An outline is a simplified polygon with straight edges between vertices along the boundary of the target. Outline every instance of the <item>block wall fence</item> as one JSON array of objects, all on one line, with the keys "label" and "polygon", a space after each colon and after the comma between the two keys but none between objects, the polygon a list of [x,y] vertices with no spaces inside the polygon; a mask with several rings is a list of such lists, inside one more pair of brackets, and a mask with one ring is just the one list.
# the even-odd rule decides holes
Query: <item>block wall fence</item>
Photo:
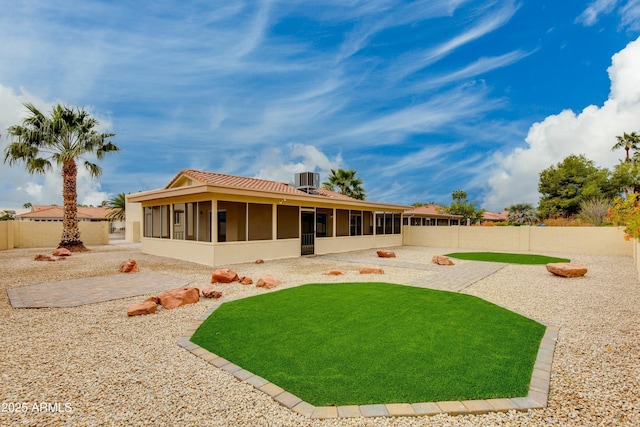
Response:
[{"label": "block wall fence", "polygon": [[[9,221],[0,221],[0,250],[4,250],[16,248],[57,247],[60,242],[63,228],[62,222]],[[109,222],[84,222],[80,221],[79,226],[81,235],[81,239],[85,245],[109,245]]]}]

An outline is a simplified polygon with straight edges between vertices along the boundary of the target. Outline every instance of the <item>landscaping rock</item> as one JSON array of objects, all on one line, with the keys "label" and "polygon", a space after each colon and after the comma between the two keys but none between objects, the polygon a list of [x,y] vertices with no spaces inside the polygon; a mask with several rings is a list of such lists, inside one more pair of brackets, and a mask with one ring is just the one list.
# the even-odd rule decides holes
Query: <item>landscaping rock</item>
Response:
[{"label": "landscaping rock", "polygon": [[73,254],[72,253],[69,249],[63,248],[58,248],[54,250],[53,255],[54,256],[63,257],[70,256]]},{"label": "landscaping rock", "polygon": [[342,271],[338,270],[331,270],[322,274],[327,275],[329,275],[336,276],[344,274]]},{"label": "landscaping rock", "polygon": [[213,298],[217,299],[221,297],[222,296],[222,292],[218,291],[213,287],[207,287],[209,288],[202,289],[202,296],[206,298]]},{"label": "landscaping rock", "polygon": [[256,285],[256,287],[271,289],[276,287],[279,285],[283,283],[272,275],[266,275],[259,278],[259,279]]},{"label": "landscaping rock", "polygon": [[264,260],[260,259],[258,259],[254,262],[257,264],[263,264],[264,262]]},{"label": "landscaping rock", "polygon": [[137,262],[133,259],[127,259],[120,264],[119,270],[121,273],[138,272],[139,268]]},{"label": "landscaping rock", "polygon": [[360,274],[384,274],[384,270],[380,267],[361,267],[359,271]]},{"label": "landscaping rock", "polygon": [[587,268],[583,266],[578,264],[568,263],[550,263],[545,266],[549,272],[555,275],[563,277],[579,277],[584,276],[587,272]]},{"label": "landscaping rock", "polygon": [[37,254],[34,259],[36,261],[48,261],[55,262],[56,260],[57,259],[53,257],[48,255]]},{"label": "landscaping rock", "polygon": [[432,258],[432,263],[434,263],[440,265],[455,265],[451,259],[445,256],[438,255],[434,255]]},{"label": "landscaping rock", "polygon": [[249,285],[253,284],[253,280],[251,278],[247,277],[243,277],[241,278],[240,279],[240,284],[245,285]]},{"label": "landscaping rock", "polygon": [[162,293],[157,296],[160,304],[166,309],[173,309],[188,304],[196,303],[199,301],[200,293],[199,288],[187,287],[179,288]]},{"label": "landscaping rock", "polygon": [[378,250],[377,253],[378,257],[385,258],[392,258],[396,257],[396,255],[393,251],[385,250]]},{"label": "landscaping rock", "polygon": [[149,299],[141,303],[130,305],[127,310],[127,315],[130,316],[150,314],[156,312],[157,308],[157,303],[152,300],[153,299]]},{"label": "landscaping rock", "polygon": [[213,272],[211,280],[211,283],[229,283],[239,281],[239,278],[236,272],[230,269],[218,269]]}]

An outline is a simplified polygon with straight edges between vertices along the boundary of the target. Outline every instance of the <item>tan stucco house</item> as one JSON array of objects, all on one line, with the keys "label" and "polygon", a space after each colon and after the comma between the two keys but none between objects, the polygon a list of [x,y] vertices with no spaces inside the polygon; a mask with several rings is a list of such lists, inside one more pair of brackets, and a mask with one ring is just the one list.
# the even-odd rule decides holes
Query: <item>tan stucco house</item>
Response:
[{"label": "tan stucco house", "polygon": [[193,170],[183,170],[163,189],[128,195],[127,200],[130,206],[139,206],[141,223],[142,252],[191,261],[212,266],[252,261],[341,252],[355,250],[402,245],[402,213],[408,206],[361,201],[319,187],[319,174],[305,173],[296,175],[296,186],[280,182]]},{"label": "tan stucco house", "polygon": [[444,212],[441,206],[432,204],[425,205],[411,208],[404,211],[403,220],[403,224],[409,226],[448,226],[459,225],[462,218],[461,215],[448,214]]}]

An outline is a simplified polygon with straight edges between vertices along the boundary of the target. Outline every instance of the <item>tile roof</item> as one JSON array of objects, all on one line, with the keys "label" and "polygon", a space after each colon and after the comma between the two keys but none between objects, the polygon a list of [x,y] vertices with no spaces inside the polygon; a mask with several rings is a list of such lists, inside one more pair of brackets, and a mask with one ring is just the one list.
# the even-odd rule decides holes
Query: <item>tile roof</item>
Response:
[{"label": "tile roof", "polygon": [[409,215],[414,214],[419,214],[426,215],[447,217],[456,218],[461,217],[461,215],[448,214],[445,212],[438,211],[444,207],[437,205],[430,204],[426,205],[415,207],[405,211],[404,213]]},{"label": "tile roof", "polygon": [[500,221],[505,221],[507,220],[506,211],[501,213],[498,213],[486,211],[483,214],[483,219],[487,220]]},{"label": "tile roof", "polygon": [[[23,218],[63,218],[64,214],[64,207],[59,205],[44,206],[40,205],[32,206],[32,211],[18,215],[18,217]],[[112,209],[108,207],[88,207],[78,206],[78,218],[83,219],[106,219],[108,214]]]},{"label": "tile roof", "polygon": [[287,194],[308,195],[315,195],[333,199],[354,201],[354,199],[345,195],[329,190],[322,188],[314,189],[310,194],[302,191],[287,183],[255,178],[249,178],[238,176],[209,172],[188,169],[180,172],[176,176],[164,189],[170,189],[182,176],[186,176],[204,184],[252,190],[275,192]]}]

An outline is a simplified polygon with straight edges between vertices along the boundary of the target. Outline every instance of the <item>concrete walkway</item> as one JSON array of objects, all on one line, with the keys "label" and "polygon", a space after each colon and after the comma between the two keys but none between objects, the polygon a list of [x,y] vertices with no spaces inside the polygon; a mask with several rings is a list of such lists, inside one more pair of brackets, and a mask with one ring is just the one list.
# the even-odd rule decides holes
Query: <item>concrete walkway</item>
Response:
[{"label": "concrete walkway", "polygon": [[191,282],[190,280],[164,274],[152,272],[141,272],[139,273],[123,273],[115,275],[54,282],[49,282],[9,289],[7,291],[10,303],[15,308],[71,307],[147,294],[165,291],[185,286]]},{"label": "concrete walkway", "polygon": [[[391,267],[430,271],[435,272],[425,278],[415,280],[405,284],[418,287],[458,292],[478,281],[488,276],[505,267],[507,264],[503,263],[468,261],[464,261],[453,266],[443,266],[430,263],[411,263],[394,260],[393,258],[378,258],[375,263],[377,265]],[[363,264],[363,258],[334,255],[321,255],[318,257],[339,261]],[[460,261],[453,259],[455,264]]]}]

